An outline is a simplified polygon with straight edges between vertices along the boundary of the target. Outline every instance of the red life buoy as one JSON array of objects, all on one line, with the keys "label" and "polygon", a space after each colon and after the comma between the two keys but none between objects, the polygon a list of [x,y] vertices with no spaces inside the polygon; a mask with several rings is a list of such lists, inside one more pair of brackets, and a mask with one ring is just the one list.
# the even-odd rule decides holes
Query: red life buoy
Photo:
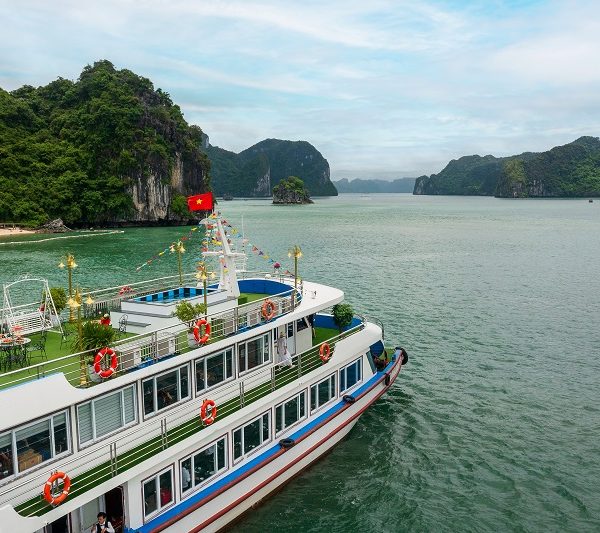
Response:
[{"label": "red life buoy", "polygon": [[[105,347],[100,350],[96,355],[94,361],[94,372],[104,379],[108,378],[114,374],[117,368],[118,364],[118,360],[116,352],[109,347]],[[102,369],[101,364],[102,358],[107,355],[110,357],[110,365],[107,369]]]},{"label": "red life buoy", "polygon": [[[204,400],[204,401],[201,407],[200,413],[201,419],[204,424],[209,425],[213,423],[215,419],[217,414],[217,410],[216,403],[212,400]],[[210,408],[210,414],[207,412]]]},{"label": "red life buoy", "polygon": [[319,355],[322,361],[325,363],[330,359],[331,355],[331,350],[330,345],[326,342],[325,342],[321,344],[319,351]]},{"label": "red life buoy", "polygon": [[[70,478],[63,472],[56,472],[49,478],[44,487],[43,495],[45,500],[52,505],[58,505],[64,501],[67,497],[70,489],[71,483]],[[54,497],[51,490],[53,483],[58,480],[63,480],[63,485],[62,492],[58,496]]]},{"label": "red life buoy", "polygon": [[276,310],[277,312],[277,307],[275,303],[268,299],[263,303],[262,310],[262,314],[263,318],[267,321],[271,320],[275,315]]},{"label": "red life buoy", "polygon": [[[206,319],[201,319],[197,321],[197,322],[193,330],[194,337],[197,343],[204,344],[208,341],[210,337],[211,329],[210,323],[208,323]],[[200,330],[203,325],[204,327],[204,333],[202,337],[200,337]]]}]

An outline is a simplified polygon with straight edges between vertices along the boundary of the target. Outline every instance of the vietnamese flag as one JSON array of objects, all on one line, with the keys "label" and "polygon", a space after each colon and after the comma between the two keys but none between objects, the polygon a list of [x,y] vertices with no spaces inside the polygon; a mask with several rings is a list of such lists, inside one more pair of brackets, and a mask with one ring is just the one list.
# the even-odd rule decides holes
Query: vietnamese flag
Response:
[{"label": "vietnamese flag", "polygon": [[190,211],[212,211],[213,207],[213,196],[211,192],[207,192],[202,194],[191,196],[187,198],[188,207]]}]

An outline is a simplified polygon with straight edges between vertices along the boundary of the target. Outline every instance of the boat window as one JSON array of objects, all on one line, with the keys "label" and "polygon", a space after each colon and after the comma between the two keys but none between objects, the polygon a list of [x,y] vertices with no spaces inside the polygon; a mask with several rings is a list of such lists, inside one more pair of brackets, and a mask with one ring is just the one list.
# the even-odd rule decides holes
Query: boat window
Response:
[{"label": "boat window", "polygon": [[143,397],[144,415],[150,415],[160,411],[174,404],[189,398],[190,394],[189,385],[189,375],[188,364],[176,369],[151,378],[143,381]]},{"label": "boat window", "polygon": [[242,343],[238,343],[238,349],[239,371],[242,372],[250,370],[267,362],[270,360],[269,333]]},{"label": "boat window", "polygon": [[359,359],[340,370],[340,393],[348,389],[349,389],[362,380],[362,361],[363,360]]},{"label": "boat window", "polygon": [[276,435],[294,424],[306,416],[306,391],[302,391],[301,393],[281,404],[275,407],[275,431]]},{"label": "boat window", "polygon": [[299,332],[309,327],[309,325],[306,318],[304,317],[297,320],[296,328],[297,332]]},{"label": "boat window", "polygon": [[196,383],[196,391],[199,392],[223,382],[233,377],[233,348],[228,349],[195,361]]},{"label": "boat window", "polygon": [[247,454],[270,439],[270,413],[265,413],[247,424],[233,431],[233,439],[234,461]]},{"label": "boat window", "polygon": [[18,473],[27,470],[44,462],[65,454],[70,451],[70,443],[67,411],[50,416],[23,427],[18,428],[0,435],[0,480]]},{"label": "boat window", "polygon": [[328,402],[336,396],[335,382],[336,382],[334,373],[327,378],[312,386],[311,387],[311,411],[319,408]]},{"label": "boat window", "polygon": [[173,485],[173,468],[171,465],[169,468],[157,474],[151,478],[143,482],[144,515],[146,519],[167,506],[174,502]]},{"label": "boat window", "polygon": [[135,385],[131,385],[123,389],[92,400],[77,407],[77,414],[80,445],[93,442],[103,437],[137,421]]},{"label": "boat window", "polygon": [[220,472],[226,469],[226,436],[181,461],[180,466],[181,491],[185,493],[202,485],[208,480]]}]

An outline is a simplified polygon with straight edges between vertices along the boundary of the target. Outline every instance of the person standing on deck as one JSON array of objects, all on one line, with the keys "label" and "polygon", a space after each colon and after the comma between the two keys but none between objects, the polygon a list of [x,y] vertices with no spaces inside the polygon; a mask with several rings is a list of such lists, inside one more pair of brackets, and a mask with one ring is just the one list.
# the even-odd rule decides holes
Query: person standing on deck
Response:
[{"label": "person standing on deck", "polygon": [[277,340],[277,350],[278,362],[279,364],[287,367],[292,366],[292,359],[290,354],[287,348],[287,340],[284,332],[281,332],[279,337]]}]

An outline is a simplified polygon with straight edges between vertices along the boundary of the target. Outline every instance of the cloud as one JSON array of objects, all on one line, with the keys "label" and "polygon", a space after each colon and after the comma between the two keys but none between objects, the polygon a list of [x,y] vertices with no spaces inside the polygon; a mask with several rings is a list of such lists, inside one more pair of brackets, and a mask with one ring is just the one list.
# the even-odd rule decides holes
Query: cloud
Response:
[{"label": "cloud", "polygon": [[104,58],[151,79],[179,104],[188,121],[199,124],[215,144],[237,152],[266,137],[309,140],[329,159],[334,176],[336,168],[387,171],[412,168],[416,174],[438,172],[449,159],[475,153],[501,155],[544,149],[571,141],[582,134],[599,133],[600,73],[594,66],[600,51],[600,3],[578,0],[567,3],[549,0],[481,2],[384,0],[274,1],[149,1],[106,0],[102,3],[59,0],[51,3],[27,0],[16,3],[0,0],[3,31],[0,35],[0,86],[10,90],[24,84],[41,85],[59,76],[75,79],[85,65]]}]

